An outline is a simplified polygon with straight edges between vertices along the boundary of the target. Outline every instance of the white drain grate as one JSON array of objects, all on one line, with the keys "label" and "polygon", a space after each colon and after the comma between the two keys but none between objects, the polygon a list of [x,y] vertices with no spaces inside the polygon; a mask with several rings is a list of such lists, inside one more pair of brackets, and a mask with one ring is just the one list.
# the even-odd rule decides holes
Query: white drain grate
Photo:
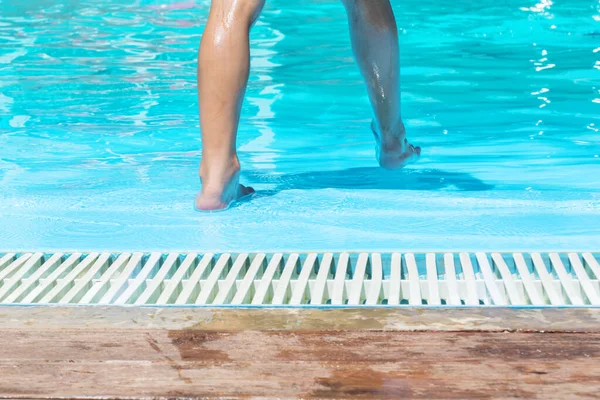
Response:
[{"label": "white drain grate", "polygon": [[346,305],[473,306],[600,306],[600,268],[598,255],[590,253],[508,254],[429,253],[425,254],[375,253],[284,253],[226,254],[130,253],[48,254],[40,253],[0,254],[0,304],[84,304],[139,305],[255,305],[259,306]]}]

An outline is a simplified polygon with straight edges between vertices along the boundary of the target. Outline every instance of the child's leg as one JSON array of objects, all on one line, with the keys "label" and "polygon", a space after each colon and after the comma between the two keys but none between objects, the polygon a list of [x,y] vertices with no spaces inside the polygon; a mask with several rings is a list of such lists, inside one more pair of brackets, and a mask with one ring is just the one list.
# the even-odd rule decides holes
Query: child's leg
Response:
[{"label": "child's leg", "polygon": [[236,199],[252,192],[252,188],[247,188],[239,184],[239,173],[240,167],[236,152],[236,138],[241,108],[245,93],[249,72],[250,59],[249,50],[249,32],[264,4],[264,0],[212,0],[210,15],[201,42],[198,65],[198,84],[202,137],[202,159],[200,169],[200,177],[202,181],[202,190],[196,200],[196,208],[203,210],[212,210],[225,208]]},{"label": "child's leg", "polygon": [[373,129],[378,141],[378,159],[382,167],[390,169],[399,168],[416,159],[420,154],[420,148],[415,148],[407,142],[400,107],[400,71],[398,33],[395,18],[389,0],[342,0],[346,8],[348,15],[352,44],[356,59],[365,81],[375,117]]}]

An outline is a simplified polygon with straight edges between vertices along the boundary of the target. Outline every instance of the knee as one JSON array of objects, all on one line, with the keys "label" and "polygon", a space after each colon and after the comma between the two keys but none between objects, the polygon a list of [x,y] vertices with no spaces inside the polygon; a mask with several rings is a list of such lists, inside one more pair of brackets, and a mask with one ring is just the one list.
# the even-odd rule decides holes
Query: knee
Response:
[{"label": "knee", "polygon": [[251,24],[253,24],[259,16],[265,3],[265,0],[235,0],[236,5],[234,9],[234,13],[238,14],[242,20],[249,22]]},{"label": "knee", "polygon": [[237,21],[245,22],[249,27],[256,21],[265,3],[265,0],[212,0],[211,10],[218,9],[223,16],[224,21],[228,20],[231,18]]}]

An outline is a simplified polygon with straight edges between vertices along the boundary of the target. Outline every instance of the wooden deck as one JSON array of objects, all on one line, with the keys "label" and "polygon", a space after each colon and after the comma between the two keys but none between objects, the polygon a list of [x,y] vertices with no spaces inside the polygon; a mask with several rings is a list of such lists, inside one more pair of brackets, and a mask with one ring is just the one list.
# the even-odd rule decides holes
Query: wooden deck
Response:
[{"label": "wooden deck", "polygon": [[53,399],[253,398],[300,398],[339,399],[345,398],[442,399],[541,398],[545,399],[600,398],[600,310],[589,309],[551,310],[505,310],[364,309],[342,310],[243,310],[38,307],[0,307],[0,398]]}]

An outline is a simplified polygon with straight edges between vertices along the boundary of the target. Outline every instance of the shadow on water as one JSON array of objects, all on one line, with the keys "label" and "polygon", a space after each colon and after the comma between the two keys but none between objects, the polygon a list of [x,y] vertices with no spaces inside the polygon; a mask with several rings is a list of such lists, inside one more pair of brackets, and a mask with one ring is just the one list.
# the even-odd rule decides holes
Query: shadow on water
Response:
[{"label": "shadow on water", "polygon": [[343,170],[308,172],[278,175],[263,174],[251,171],[243,174],[250,184],[270,184],[276,186],[270,190],[258,191],[257,195],[261,197],[273,195],[281,191],[298,189],[299,190],[324,189],[332,188],[336,189],[401,190],[438,190],[446,188],[454,188],[461,191],[488,191],[494,187],[466,173],[448,172],[434,169],[422,170],[405,169],[396,171],[387,171],[377,167],[365,167],[361,168],[352,168]]}]

